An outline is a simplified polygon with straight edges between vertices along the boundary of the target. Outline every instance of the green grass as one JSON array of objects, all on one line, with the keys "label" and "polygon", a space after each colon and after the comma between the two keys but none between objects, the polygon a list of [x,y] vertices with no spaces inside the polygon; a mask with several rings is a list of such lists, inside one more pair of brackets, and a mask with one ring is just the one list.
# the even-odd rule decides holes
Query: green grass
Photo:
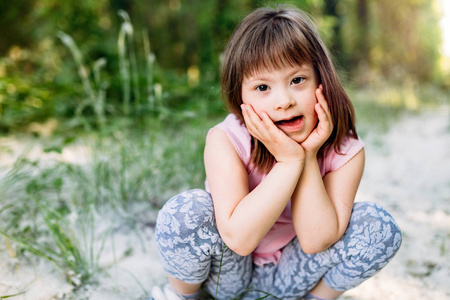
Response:
[{"label": "green grass", "polygon": [[114,227],[128,228],[132,234],[141,234],[134,228],[137,223],[148,220],[139,220],[139,212],[135,209],[137,203],[141,203],[149,210],[157,210],[173,195],[184,190],[203,186],[204,176],[202,157],[206,130],[218,121],[201,118],[176,117],[167,121],[150,120],[146,125],[122,127],[120,130],[111,125],[112,135],[107,135],[88,133],[82,134],[66,145],[63,139],[55,137],[47,141],[43,147],[50,151],[62,152],[64,147],[69,147],[76,144],[86,146],[92,150],[86,164],[37,160],[33,161],[26,158],[26,153],[18,159],[0,182],[0,217],[2,221],[0,232],[17,250],[12,254],[22,260],[32,256],[52,262],[56,269],[64,273],[67,279],[76,289],[87,284],[95,283],[97,274],[102,272],[99,262],[105,243],[110,243],[113,238],[113,227],[100,229],[99,220],[115,217]]}]

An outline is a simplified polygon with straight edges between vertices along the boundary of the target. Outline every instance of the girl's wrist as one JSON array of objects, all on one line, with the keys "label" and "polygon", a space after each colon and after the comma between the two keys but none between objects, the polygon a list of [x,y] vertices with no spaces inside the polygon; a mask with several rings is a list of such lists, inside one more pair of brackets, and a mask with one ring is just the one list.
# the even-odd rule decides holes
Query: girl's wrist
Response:
[{"label": "girl's wrist", "polygon": [[305,161],[315,161],[317,160],[318,150],[313,150],[315,151],[307,151],[305,154]]},{"label": "girl's wrist", "polygon": [[289,161],[277,161],[276,164],[290,169],[301,170],[299,171],[303,170],[305,163],[305,161],[303,160],[293,160]]}]

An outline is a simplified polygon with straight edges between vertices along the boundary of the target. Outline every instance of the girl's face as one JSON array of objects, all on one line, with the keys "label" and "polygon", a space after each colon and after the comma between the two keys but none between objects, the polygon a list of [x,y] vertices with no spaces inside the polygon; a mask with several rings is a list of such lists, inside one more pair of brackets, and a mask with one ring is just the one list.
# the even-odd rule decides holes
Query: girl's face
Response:
[{"label": "girl's face", "polygon": [[294,67],[289,67],[277,70],[262,70],[251,76],[244,78],[242,85],[242,97],[243,103],[252,105],[258,115],[265,111],[277,127],[294,140],[299,143],[303,142],[310,134],[317,124],[318,118],[314,107],[317,102],[315,91],[318,87],[318,77],[311,63],[302,65]]}]

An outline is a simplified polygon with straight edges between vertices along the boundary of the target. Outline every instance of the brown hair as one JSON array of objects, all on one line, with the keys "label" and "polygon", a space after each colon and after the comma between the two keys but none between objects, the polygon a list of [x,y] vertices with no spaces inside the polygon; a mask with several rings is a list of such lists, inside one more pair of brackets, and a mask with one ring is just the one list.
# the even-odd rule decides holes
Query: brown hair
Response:
[{"label": "brown hair", "polygon": [[[222,93],[229,110],[244,122],[241,110],[242,99],[241,95],[243,79],[262,69],[271,70],[308,63],[313,66],[320,82],[323,86],[323,92],[329,106],[334,125],[332,134],[319,151],[319,156],[332,147],[339,153],[343,138],[347,135],[357,138],[354,117],[354,108],[338,77],[330,56],[326,48],[309,17],[302,11],[294,7],[289,6],[279,6],[275,9],[267,8],[260,8],[254,11],[242,20],[235,30],[228,43],[223,56],[221,74],[221,81]],[[261,173],[269,172],[276,160],[262,143],[253,137],[253,145],[251,161]]]}]

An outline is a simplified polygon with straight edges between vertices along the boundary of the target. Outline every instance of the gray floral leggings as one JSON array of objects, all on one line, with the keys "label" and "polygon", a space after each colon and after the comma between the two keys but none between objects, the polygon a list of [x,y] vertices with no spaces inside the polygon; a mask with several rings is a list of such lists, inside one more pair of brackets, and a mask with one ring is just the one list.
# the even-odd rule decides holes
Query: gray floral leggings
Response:
[{"label": "gray floral leggings", "polygon": [[[343,291],[355,287],[382,269],[393,257],[399,248],[402,240],[401,232],[393,217],[377,204],[366,202],[355,202],[347,230],[341,239],[325,251],[315,254],[304,254],[296,237],[283,249],[280,262],[276,265],[272,263],[261,266],[253,264],[251,256],[241,257],[225,246],[218,232],[215,221],[212,200],[210,194],[202,190],[191,190],[176,196],[169,200],[159,212],[156,228],[156,239],[163,266],[169,275],[187,283],[202,283],[207,292],[219,299],[231,299],[240,295],[245,299],[255,299],[266,295],[262,291],[283,299],[296,299],[308,293],[322,278],[329,287]],[[219,284],[217,284],[220,272]]]}]

